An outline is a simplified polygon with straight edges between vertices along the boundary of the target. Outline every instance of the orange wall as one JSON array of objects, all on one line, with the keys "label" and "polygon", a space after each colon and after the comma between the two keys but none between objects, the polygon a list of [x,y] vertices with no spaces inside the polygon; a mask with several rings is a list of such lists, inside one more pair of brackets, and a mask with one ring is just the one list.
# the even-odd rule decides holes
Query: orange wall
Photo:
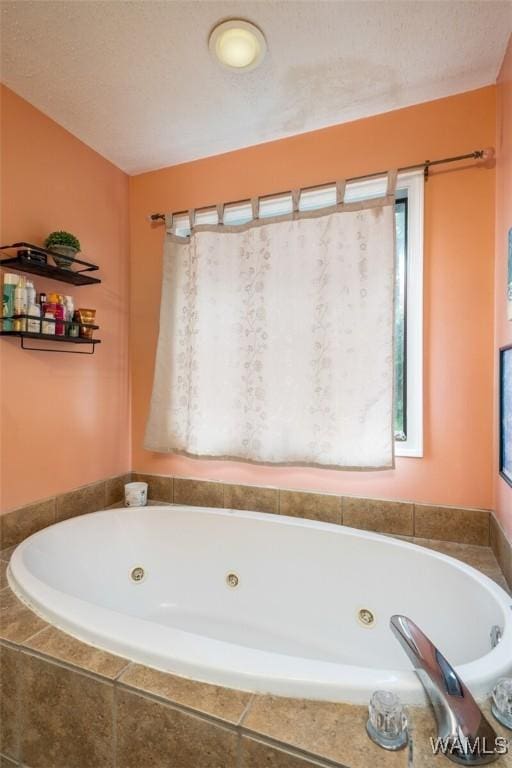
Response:
[{"label": "orange wall", "polygon": [[493,280],[495,171],[473,166],[465,170],[444,169],[432,175],[425,189],[425,454],[423,459],[398,459],[395,471],[352,473],[306,468],[281,468],[222,461],[205,461],[147,452],[141,448],[151,389],[159,313],[163,227],[150,225],[145,218],[150,212],[187,209],[305,186],[474,150],[495,144],[495,86],[479,90],[318,131],[136,176],[130,179],[131,275],[131,321],[133,468],[140,471],[287,487],[341,492],[349,494],[491,508],[493,498]]},{"label": "orange wall", "polygon": [[[512,343],[512,321],[507,321],[506,298],[507,274],[507,241],[508,231],[512,226],[512,39],[511,37],[498,81],[497,94],[497,136],[496,140],[497,156],[496,179],[496,269],[495,277],[496,283],[495,290],[496,294],[495,305],[496,351],[501,347]],[[495,463],[495,508],[512,541],[512,490],[498,474]],[[495,424],[498,424],[498,382],[496,379],[496,415]],[[498,458],[496,449],[495,457],[496,463]],[[498,370],[498,360],[494,369]]]},{"label": "orange wall", "polygon": [[0,339],[1,435],[0,494],[2,511],[128,470],[130,466],[128,313],[129,290],[128,227],[128,179],[126,175],[47,117],[6,88],[1,87],[1,243],[9,243],[23,240],[40,244],[51,230],[67,229],[79,237],[86,258],[100,265],[103,283],[96,287],[76,287],[35,277],[36,289],[73,295],[76,307],[96,307],[102,342],[92,357],[22,351],[17,340]]}]

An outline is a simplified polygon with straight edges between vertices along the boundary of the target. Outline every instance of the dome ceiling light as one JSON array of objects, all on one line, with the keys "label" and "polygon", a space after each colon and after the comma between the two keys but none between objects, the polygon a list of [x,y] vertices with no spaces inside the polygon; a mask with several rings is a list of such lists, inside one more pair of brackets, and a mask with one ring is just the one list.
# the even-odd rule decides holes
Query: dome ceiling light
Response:
[{"label": "dome ceiling light", "polygon": [[267,47],[263,33],[252,23],[238,19],[232,19],[219,24],[212,30],[209,40],[209,47],[212,54],[223,66],[229,69],[241,72],[245,72],[253,69],[259,65],[265,55]]}]

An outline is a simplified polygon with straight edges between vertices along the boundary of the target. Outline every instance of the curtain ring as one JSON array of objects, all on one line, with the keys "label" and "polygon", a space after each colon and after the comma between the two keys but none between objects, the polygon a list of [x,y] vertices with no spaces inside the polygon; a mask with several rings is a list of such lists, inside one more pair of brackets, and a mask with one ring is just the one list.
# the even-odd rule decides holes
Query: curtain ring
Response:
[{"label": "curtain ring", "polygon": [[251,198],[252,217],[255,221],[259,219],[259,197],[257,197]]},{"label": "curtain ring", "polygon": [[346,181],[347,180],[343,179],[336,182],[336,206],[341,206],[344,202],[345,193],[346,185]]},{"label": "curtain ring", "polygon": [[387,185],[386,196],[391,196],[395,194],[397,179],[397,169],[388,171],[387,180]]},{"label": "curtain ring", "polygon": [[216,208],[217,212],[218,221],[218,225],[223,225],[224,221],[223,222],[224,212],[224,204],[217,204]]},{"label": "curtain ring", "polygon": [[291,191],[292,200],[293,212],[294,213],[298,213],[299,211],[299,207],[301,191],[300,189],[295,189]]},{"label": "curtain ring", "polygon": [[191,232],[192,231],[195,221],[195,209],[190,209],[188,212],[189,224]]},{"label": "curtain ring", "polygon": [[173,222],[173,214],[171,213],[169,214],[165,214],[165,226],[167,231],[171,231],[172,230]]}]

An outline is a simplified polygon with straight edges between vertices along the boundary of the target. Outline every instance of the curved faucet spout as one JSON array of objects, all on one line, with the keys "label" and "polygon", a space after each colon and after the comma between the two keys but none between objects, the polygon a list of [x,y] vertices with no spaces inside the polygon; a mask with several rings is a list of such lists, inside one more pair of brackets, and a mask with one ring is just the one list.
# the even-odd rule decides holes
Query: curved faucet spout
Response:
[{"label": "curved faucet spout", "polygon": [[401,644],[412,663],[419,678],[433,706],[438,728],[438,738],[437,743],[447,757],[457,764],[468,766],[486,765],[495,761],[500,755],[496,752],[497,734],[483,715],[472,695],[457,674],[452,666],[430,640],[412,620],[402,615],[393,615],[390,621],[391,629]]}]

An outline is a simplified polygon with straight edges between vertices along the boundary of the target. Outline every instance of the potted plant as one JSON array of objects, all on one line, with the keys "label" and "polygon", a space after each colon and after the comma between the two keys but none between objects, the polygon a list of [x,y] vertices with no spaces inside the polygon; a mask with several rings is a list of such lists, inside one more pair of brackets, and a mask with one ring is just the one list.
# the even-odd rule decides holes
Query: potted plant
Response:
[{"label": "potted plant", "polygon": [[63,231],[55,231],[48,235],[44,242],[45,248],[52,251],[54,261],[58,267],[70,269],[72,260],[80,250],[80,242],[73,234]]}]

